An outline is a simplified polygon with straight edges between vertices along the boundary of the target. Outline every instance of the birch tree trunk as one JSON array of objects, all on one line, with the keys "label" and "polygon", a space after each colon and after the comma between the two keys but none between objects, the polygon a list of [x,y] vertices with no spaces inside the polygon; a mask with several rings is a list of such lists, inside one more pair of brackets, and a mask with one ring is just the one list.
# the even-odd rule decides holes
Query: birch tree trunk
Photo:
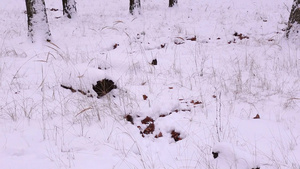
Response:
[{"label": "birch tree trunk", "polygon": [[139,14],[140,11],[139,11],[141,7],[141,5],[140,0],[130,0],[129,9],[131,15],[132,13],[132,16],[135,12],[136,10]]},{"label": "birch tree trunk", "polygon": [[172,6],[177,5],[178,1],[176,0],[169,0],[169,7],[174,7]]},{"label": "birch tree trunk", "polygon": [[51,33],[49,27],[48,22],[45,5],[45,1],[43,0],[25,0],[26,4],[27,13],[28,23],[28,35],[33,43],[37,41],[50,41]]},{"label": "birch tree trunk", "polygon": [[76,5],[76,1],[74,0],[62,0],[63,6],[63,15],[64,15],[71,19],[76,13],[77,12]]},{"label": "birch tree trunk", "polygon": [[291,33],[295,34],[294,33],[298,34],[300,30],[300,0],[294,0],[294,1],[291,11],[289,19],[288,26],[286,34],[286,36],[288,39]]}]

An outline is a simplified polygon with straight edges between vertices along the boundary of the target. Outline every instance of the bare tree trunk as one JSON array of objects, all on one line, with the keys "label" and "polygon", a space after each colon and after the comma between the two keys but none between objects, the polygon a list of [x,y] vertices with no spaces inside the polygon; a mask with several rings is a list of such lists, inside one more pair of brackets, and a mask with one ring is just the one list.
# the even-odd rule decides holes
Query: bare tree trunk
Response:
[{"label": "bare tree trunk", "polygon": [[300,0],[294,0],[294,1],[291,11],[288,24],[286,35],[286,36],[288,39],[291,32],[294,33],[299,33],[300,29],[299,31],[297,28],[295,28],[297,24],[298,25],[297,27],[300,28]]},{"label": "bare tree trunk", "polygon": [[25,0],[26,4],[27,13],[28,21],[28,36],[31,38],[32,42],[41,41],[50,41],[50,39],[51,33],[49,28],[47,16],[46,11],[45,4],[44,0]]},{"label": "bare tree trunk", "polygon": [[133,15],[135,10],[138,9],[136,10],[140,10],[141,6],[140,0],[130,0],[129,8],[130,14],[132,14]]},{"label": "bare tree trunk", "polygon": [[177,5],[178,1],[176,0],[169,0],[169,7],[174,7],[172,6]]},{"label": "bare tree trunk", "polygon": [[74,14],[76,14],[77,11],[76,6],[76,1],[74,0],[62,0],[63,6],[63,15],[64,15],[71,19],[72,18]]}]

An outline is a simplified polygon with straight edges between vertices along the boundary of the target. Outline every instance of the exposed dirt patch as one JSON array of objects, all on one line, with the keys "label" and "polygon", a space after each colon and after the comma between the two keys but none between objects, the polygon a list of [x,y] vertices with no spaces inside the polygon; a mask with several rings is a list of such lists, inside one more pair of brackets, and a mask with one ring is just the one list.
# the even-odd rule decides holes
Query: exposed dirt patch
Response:
[{"label": "exposed dirt patch", "polygon": [[236,33],[233,34],[234,36],[239,38],[239,40],[248,39],[249,39],[249,37],[245,35],[244,35],[241,33],[234,32]]},{"label": "exposed dirt patch", "polygon": [[198,101],[191,100],[191,102],[190,103],[195,105],[202,104],[202,102]]},{"label": "exposed dirt patch", "polygon": [[99,81],[98,80],[96,85],[93,85],[93,89],[97,94],[98,96],[97,97],[99,98],[105,95],[111,91],[112,90],[117,88],[117,87],[112,80],[106,79],[102,79],[104,80]]},{"label": "exposed dirt patch", "polygon": [[132,122],[130,123],[134,125],[134,121],[132,116],[131,115],[127,115],[124,117],[126,120],[126,121]]},{"label": "exposed dirt patch", "polygon": [[147,100],[148,96],[147,95],[143,95],[143,100]]},{"label": "exposed dirt patch", "polygon": [[260,115],[258,114],[254,117],[252,118],[254,119],[260,119]]},{"label": "exposed dirt patch", "polygon": [[195,41],[197,40],[197,37],[195,36],[191,37],[187,37],[186,40]]},{"label": "exposed dirt patch", "polygon": [[88,97],[93,97],[93,95],[89,93],[91,92],[89,90],[87,91],[86,92],[80,89],[75,89],[71,86],[61,85],[62,88],[69,90],[73,93],[79,92],[80,93],[87,96]]},{"label": "exposed dirt patch", "polygon": [[116,43],[116,44],[113,45],[113,49],[115,49],[120,45]]},{"label": "exposed dirt patch", "polygon": [[240,40],[249,39],[249,37],[241,33],[236,32],[232,35],[237,38],[232,39],[234,40],[228,41],[228,44],[234,43],[238,42],[236,41],[237,39]]},{"label": "exposed dirt patch", "polygon": [[69,86],[61,85],[62,88],[70,90],[73,94],[74,93],[77,91],[71,87],[73,86]]},{"label": "exposed dirt patch", "polygon": [[153,134],[154,130],[155,130],[155,126],[154,123],[150,123],[152,124],[149,124],[147,128],[143,131],[143,134]]},{"label": "exposed dirt patch", "polygon": [[182,140],[181,136],[180,138],[180,133],[175,131],[176,130],[172,130],[171,132],[171,136],[175,141],[176,142]]},{"label": "exposed dirt patch", "polygon": [[219,153],[220,152],[212,152],[214,160],[215,159],[218,157]]},{"label": "exposed dirt patch", "polygon": [[157,65],[157,59],[153,59],[151,63],[151,65]]},{"label": "exposed dirt patch", "polygon": [[159,134],[155,135],[155,138],[159,138],[164,136],[163,135],[161,132]]},{"label": "exposed dirt patch", "polygon": [[[181,99],[177,100],[179,101],[183,108],[174,109],[168,113],[164,114],[162,114],[156,119],[153,118],[149,116],[144,117],[146,118],[141,119],[141,124],[144,124],[136,127],[139,129],[141,136],[144,137],[147,135],[153,134],[156,130],[159,130],[155,133],[159,133],[155,135],[154,134],[154,138],[158,138],[163,137],[163,131],[159,131],[160,129],[156,129],[156,124],[155,124],[157,119],[160,118],[166,117],[174,113],[178,113],[191,112],[192,108],[194,107],[194,108],[198,106],[203,104],[201,101],[197,100],[190,100]],[[176,142],[182,140],[183,138],[180,133],[175,130],[170,131],[172,132],[168,131],[165,132],[170,132],[171,136],[175,141]],[[132,123],[134,126],[133,117],[130,115],[126,115],[124,118],[128,121]],[[143,95],[143,99],[146,100],[148,97],[145,95]],[[137,115],[137,119],[141,117]]]},{"label": "exposed dirt patch", "polygon": [[175,109],[168,113],[159,115],[159,117],[165,117],[174,113],[185,112],[191,112],[191,108],[194,107],[194,108],[202,104],[204,104],[200,101],[196,100],[192,100],[188,101],[183,99],[179,99],[180,103],[185,107],[187,108],[181,108]]},{"label": "exposed dirt patch", "polygon": [[143,124],[155,123],[154,122],[154,120],[150,117],[147,116],[147,117],[140,122]]},{"label": "exposed dirt patch", "polygon": [[[97,93],[97,98],[99,98],[107,94],[108,93],[112,90],[117,88],[117,87],[112,80],[106,79],[102,79],[104,80],[97,81],[96,85],[92,85],[92,89]],[[61,84],[61,87],[65,89],[69,90],[73,93],[79,92],[80,93],[83,95],[86,95],[88,97],[93,97],[89,90],[85,91],[81,89],[76,89],[71,86],[69,86]]]}]

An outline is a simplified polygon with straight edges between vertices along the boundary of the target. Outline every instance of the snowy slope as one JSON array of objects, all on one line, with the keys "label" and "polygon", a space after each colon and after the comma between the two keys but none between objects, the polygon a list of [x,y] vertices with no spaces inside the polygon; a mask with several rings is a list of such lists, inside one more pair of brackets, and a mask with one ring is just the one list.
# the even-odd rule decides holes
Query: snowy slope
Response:
[{"label": "snowy slope", "polygon": [[[27,36],[27,24],[24,0],[0,0],[0,160],[0,167],[5,169],[42,168],[102,169],[111,168],[175,168],[224,169],[228,168],[245,169],[259,168],[264,169],[300,169],[300,84],[299,45],[284,38],[284,34],[293,0],[264,1],[256,0],[181,0],[176,8],[168,8],[168,1],[150,0],[142,0],[141,15],[130,16],[128,9],[129,2],[121,0],[97,0],[91,1],[77,0],[77,16],[71,20],[62,16],[62,6],[60,1],[45,0],[52,38],[52,42],[38,43],[32,44]],[[100,79],[112,79],[118,88],[99,99],[92,88]],[[65,89],[61,85],[72,87],[76,92]],[[90,92],[91,98],[79,91]],[[214,158],[212,152],[217,153],[218,157]]]}]

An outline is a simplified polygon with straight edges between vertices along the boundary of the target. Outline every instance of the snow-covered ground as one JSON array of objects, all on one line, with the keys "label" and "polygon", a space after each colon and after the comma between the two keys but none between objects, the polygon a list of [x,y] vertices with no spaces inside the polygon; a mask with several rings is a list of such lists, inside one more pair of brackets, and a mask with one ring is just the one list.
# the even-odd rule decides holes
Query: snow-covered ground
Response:
[{"label": "snow-covered ground", "polygon": [[[77,0],[77,16],[72,20],[62,17],[62,6],[61,1],[46,0],[47,12],[53,42],[32,44],[27,36],[27,19],[24,0],[0,0],[0,169],[52,169],[56,168],[89,169],[161,168],[238,169],[300,169],[300,45],[283,37],[293,0],[180,0],[178,7],[168,8],[168,0],[141,0],[142,6],[141,15],[130,16],[128,9],[129,0]],[[107,78],[114,81],[117,88],[99,99],[92,87],[100,80]],[[61,85],[71,87],[78,92],[65,89]],[[89,92],[89,97],[82,93]],[[213,153],[219,157],[214,158]],[[157,64],[153,64],[156,58]]]}]

